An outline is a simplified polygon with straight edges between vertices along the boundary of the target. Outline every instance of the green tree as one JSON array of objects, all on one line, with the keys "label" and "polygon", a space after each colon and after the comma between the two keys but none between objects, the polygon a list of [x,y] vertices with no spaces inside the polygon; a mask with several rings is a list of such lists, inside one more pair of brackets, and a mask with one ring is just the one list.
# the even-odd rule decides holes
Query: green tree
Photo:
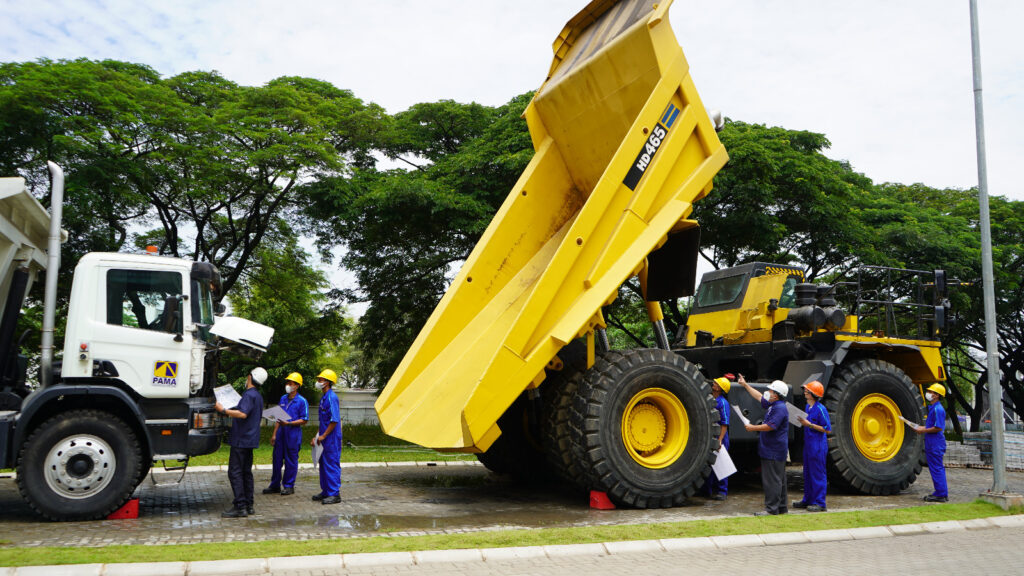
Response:
[{"label": "green tree", "polygon": [[448,101],[418,105],[396,115],[384,140],[390,157],[400,158],[417,169],[378,171],[359,168],[346,177],[322,178],[304,191],[312,201],[307,212],[311,219],[330,214],[330,228],[316,228],[322,246],[330,247],[342,242],[346,249],[341,263],[355,274],[359,288],[346,294],[349,299],[371,302],[360,321],[356,345],[370,357],[379,381],[385,383],[439,300],[458,266],[463,262],[534,153],[522,113],[531,96],[527,93],[497,108]]}]

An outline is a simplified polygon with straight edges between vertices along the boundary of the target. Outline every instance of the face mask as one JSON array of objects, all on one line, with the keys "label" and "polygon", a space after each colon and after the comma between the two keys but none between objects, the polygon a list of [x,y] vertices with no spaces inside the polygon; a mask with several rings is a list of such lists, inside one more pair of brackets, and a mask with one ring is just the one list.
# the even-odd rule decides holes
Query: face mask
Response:
[{"label": "face mask", "polygon": [[928,402],[932,402],[935,398],[934,394],[930,392],[926,392],[925,397]]},{"label": "face mask", "polygon": [[767,390],[766,389],[763,393],[763,399],[766,401],[771,401],[771,392]]},{"label": "face mask", "polygon": [[286,385],[286,392],[289,394],[295,392],[296,388],[293,386],[288,385],[287,387]]}]

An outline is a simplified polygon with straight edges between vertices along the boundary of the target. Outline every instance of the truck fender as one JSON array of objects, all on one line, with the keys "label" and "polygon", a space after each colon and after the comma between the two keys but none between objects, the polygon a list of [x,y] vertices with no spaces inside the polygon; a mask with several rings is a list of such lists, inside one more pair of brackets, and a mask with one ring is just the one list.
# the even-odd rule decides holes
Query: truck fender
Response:
[{"label": "truck fender", "polygon": [[88,396],[94,398],[101,398],[122,405],[134,420],[125,423],[139,431],[139,441],[143,444],[144,454],[149,451],[149,440],[145,432],[145,418],[135,400],[125,391],[111,385],[67,385],[59,384],[50,386],[35,391],[25,398],[15,427],[13,439],[14,454],[18,453],[19,448],[25,440],[31,429],[30,425],[36,415],[47,407],[68,398]]}]

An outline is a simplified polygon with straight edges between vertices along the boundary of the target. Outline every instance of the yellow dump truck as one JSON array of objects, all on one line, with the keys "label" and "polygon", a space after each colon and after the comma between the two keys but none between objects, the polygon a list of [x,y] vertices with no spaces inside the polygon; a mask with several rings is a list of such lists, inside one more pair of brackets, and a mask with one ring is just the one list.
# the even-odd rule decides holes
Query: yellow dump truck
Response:
[{"label": "yellow dump truck", "polygon": [[[802,272],[790,267],[764,278],[767,266],[739,274],[742,292],[757,295],[750,307],[740,295],[708,309],[698,293],[687,333],[667,335],[659,302],[694,295],[699,227],[690,217],[694,203],[706,196],[728,156],[690,78],[687,62],[667,20],[670,1],[594,0],[568,22],[553,44],[554,59],[546,78],[524,113],[535,150],[534,156],[374,405],[384,430],[391,435],[437,450],[475,453],[490,469],[532,479],[553,472],[580,488],[604,491],[616,504],[646,508],[678,506],[704,483],[712,465],[718,420],[707,379],[728,368],[757,379],[814,376],[810,359],[838,367],[842,353],[869,363],[850,364],[850,370],[874,370],[880,357],[914,363],[913,384],[943,377],[930,344],[918,346],[882,335],[868,339],[833,306],[793,306],[793,320],[776,300]],[[856,401],[837,421],[863,419],[857,435],[842,434],[855,445],[835,454],[862,454],[862,459],[835,459],[834,467],[860,466],[847,483],[869,492],[883,493],[906,485],[920,470],[920,442],[905,438],[896,417],[904,413],[919,418],[921,403],[908,378],[881,369],[901,383],[900,394],[850,382],[849,371],[839,370],[832,391],[852,388],[870,398]],[[621,284],[638,276],[657,343],[651,349],[609,350],[601,308],[615,300]],[[794,349],[795,356],[761,364],[745,364],[710,353],[754,343],[772,350]],[[826,359],[806,354],[820,339],[853,341]],[[889,460],[908,462],[879,484],[864,484],[863,479],[884,472]],[[737,287],[709,284],[704,296]],[[744,406],[753,421],[760,417],[760,406]],[[837,327],[818,322],[825,313]],[[839,402],[846,411],[852,395]]]},{"label": "yellow dump truck", "polygon": [[[710,192],[714,176],[728,158],[690,77],[688,65],[666,17],[670,1],[653,4],[648,0],[594,0],[570,20],[555,41],[553,66],[524,113],[536,153],[375,404],[386,433],[438,450],[477,452],[495,468],[540,465],[544,459],[543,443],[560,446],[550,460],[572,465],[576,481],[606,491],[617,502],[646,508],[678,505],[705,477],[712,457],[712,406],[706,381],[692,364],[666,349],[608,352],[595,366],[595,349],[602,349],[604,322],[600,308],[615,299],[620,284],[638,274],[661,292],[672,291],[678,263],[663,271],[649,265],[647,256],[660,247],[693,261],[697,223],[688,219],[694,203]],[[521,423],[556,421],[555,443],[523,434]],[[605,376],[572,393],[565,389],[574,371],[591,366]],[[545,407],[558,400],[562,416],[545,416]],[[655,300],[648,309],[660,327],[660,309]],[[565,348],[579,337],[587,343]],[[573,424],[572,409],[582,416]]]}]

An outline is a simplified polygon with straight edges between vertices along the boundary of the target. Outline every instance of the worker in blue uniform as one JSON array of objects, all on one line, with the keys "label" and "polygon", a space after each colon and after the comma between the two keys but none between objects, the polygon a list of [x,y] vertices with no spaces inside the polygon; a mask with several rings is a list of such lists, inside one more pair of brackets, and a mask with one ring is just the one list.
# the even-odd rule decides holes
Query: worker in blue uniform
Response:
[{"label": "worker in blue uniform", "polygon": [[[731,388],[731,383],[728,377],[721,377],[712,380],[712,395],[715,401],[715,407],[718,414],[718,423],[719,427],[716,446],[716,450],[720,452],[723,447],[727,452],[730,445],[728,432],[731,406],[725,396]],[[728,488],[728,478],[719,479],[713,470],[708,477],[703,488],[703,493],[714,500],[722,501],[727,498]]]},{"label": "worker in blue uniform", "polygon": [[788,499],[785,466],[788,455],[788,411],[786,404],[789,388],[783,381],[776,380],[769,384],[764,394],[760,393],[746,382],[741,373],[738,378],[738,382],[745,387],[750,395],[759,401],[765,412],[764,418],[761,424],[745,424],[746,431],[759,432],[758,452],[761,460],[761,473],[764,492],[765,510],[754,514],[758,516],[784,514],[788,513]]},{"label": "worker in blue uniform", "polygon": [[819,512],[827,510],[826,503],[827,482],[826,463],[828,448],[827,434],[832,433],[829,415],[821,401],[824,394],[824,387],[819,381],[813,381],[803,385],[807,416],[798,419],[804,429],[803,464],[804,494],[803,499],[792,503],[793,508],[805,509],[809,512]]},{"label": "worker in blue uniform", "polygon": [[286,377],[286,393],[279,399],[279,405],[291,419],[286,422],[276,421],[270,440],[273,447],[273,469],[270,485],[263,490],[264,494],[280,493],[282,495],[293,495],[298,468],[298,458],[302,442],[302,426],[308,422],[308,402],[298,391],[303,382],[301,374],[294,372]]},{"label": "worker in blue uniform", "polygon": [[918,425],[914,430],[919,434],[925,434],[925,454],[934,489],[932,493],[924,497],[925,502],[948,502],[948,492],[945,469],[943,460],[946,449],[946,444],[944,433],[946,414],[941,402],[946,392],[945,387],[938,383],[930,385],[924,397],[929,404],[927,418],[924,426]]},{"label": "worker in blue uniform", "polygon": [[220,514],[225,518],[243,518],[254,514],[253,450],[259,447],[263,399],[257,387],[263,385],[268,375],[264,367],[253,368],[247,377],[246,388],[236,406],[230,408],[221,405],[219,401],[215,403],[215,410],[231,418],[232,424],[227,443],[230,447],[228,467],[228,475],[234,498],[232,508]]},{"label": "worker in blue uniform", "polygon": [[337,382],[337,375],[332,369],[325,369],[318,375],[317,382],[323,393],[319,406],[319,431],[317,436],[311,441],[311,445],[320,444],[323,449],[319,463],[321,492],[313,496],[311,500],[320,501],[323,505],[340,503],[340,486],[341,480],[340,457],[342,434],[339,399],[332,388]]}]

